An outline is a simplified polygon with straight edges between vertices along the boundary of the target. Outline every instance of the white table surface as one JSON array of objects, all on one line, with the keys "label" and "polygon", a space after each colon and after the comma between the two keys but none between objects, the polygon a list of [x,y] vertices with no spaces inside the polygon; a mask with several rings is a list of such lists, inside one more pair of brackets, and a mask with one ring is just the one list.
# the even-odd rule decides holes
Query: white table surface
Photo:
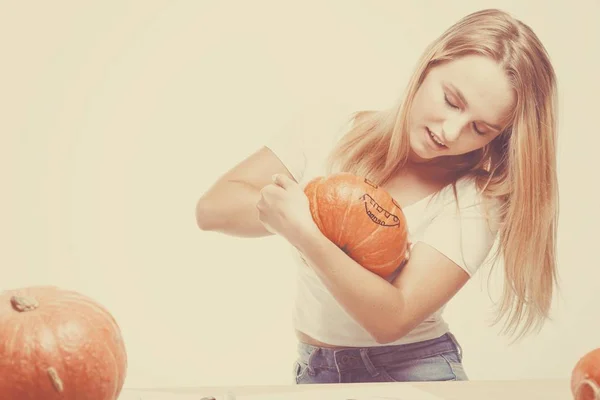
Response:
[{"label": "white table surface", "polygon": [[[483,381],[435,382],[412,382],[407,384],[445,400],[572,400],[568,379],[551,379],[549,380]],[[187,388],[126,388],[122,390],[124,394],[130,391],[143,391],[147,393],[151,393],[153,398],[163,398],[169,400],[169,394],[198,394],[198,400],[203,396],[210,395],[214,396],[223,395],[229,391],[239,396],[243,395],[272,394],[277,393],[281,394],[281,399],[285,400],[285,393],[296,393],[300,391],[319,391],[328,390],[334,387],[339,388],[364,387],[360,384],[338,384],[334,385],[294,385],[254,386],[209,387]],[[401,386],[405,383],[384,383],[389,387],[394,385]],[[370,385],[381,386],[378,384],[366,384]]]}]

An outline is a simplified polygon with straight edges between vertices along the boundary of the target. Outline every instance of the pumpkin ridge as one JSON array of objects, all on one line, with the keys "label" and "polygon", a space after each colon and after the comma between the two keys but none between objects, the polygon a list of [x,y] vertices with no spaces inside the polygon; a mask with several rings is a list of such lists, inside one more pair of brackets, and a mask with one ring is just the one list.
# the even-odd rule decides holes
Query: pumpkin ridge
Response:
[{"label": "pumpkin ridge", "polygon": [[[345,236],[346,232],[344,228],[345,228],[345,224],[344,224],[348,215],[349,215],[352,208],[352,204],[348,204],[345,209],[343,217],[338,223],[338,237],[336,238],[336,242],[340,244],[341,238]],[[345,244],[344,242],[344,247],[347,246],[347,240]],[[354,189],[353,192],[357,192],[357,189]],[[350,254],[346,251],[345,250],[346,254]]]},{"label": "pumpkin ridge", "polygon": [[[376,224],[372,221],[374,225],[376,225],[374,229],[367,234],[363,239],[363,240],[357,243],[353,246],[353,250],[355,251],[360,249],[360,247],[372,240],[372,236],[378,234],[379,229],[386,227],[381,225]],[[374,194],[372,194],[367,191],[361,190],[361,196],[358,197],[359,200],[365,201],[366,196],[374,200]],[[365,180],[365,182],[372,186],[369,182]],[[357,188],[354,190],[357,191],[361,189]],[[382,251],[386,249],[381,249],[377,251]],[[351,208],[350,206],[346,209],[348,210]]]},{"label": "pumpkin ridge", "polygon": [[313,192],[313,196],[315,207],[315,215],[318,221],[318,224],[321,229],[323,229],[323,220],[321,217],[321,211],[319,199],[320,197],[319,191],[320,191],[322,184],[322,179],[319,179],[317,183],[316,182],[314,188]]},{"label": "pumpkin ridge", "polygon": [[[119,331],[119,327],[113,316],[108,312],[106,308],[90,300],[76,294],[71,295],[73,296],[65,296],[67,300],[74,300],[78,302],[77,315],[83,319],[81,320],[91,321],[94,323],[100,322],[109,324],[113,330]],[[53,306],[59,308],[70,307],[59,304],[65,300],[61,299],[53,303]],[[91,312],[95,317],[91,320],[85,317]]]},{"label": "pumpkin ridge", "polygon": [[387,274],[391,273],[399,267],[401,263],[401,260],[391,260],[377,269],[380,271],[385,271],[385,275],[389,275]]},{"label": "pumpkin ridge", "polygon": [[[119,332],[119,327],[114,318],[101,304],[95,302],[90,298],[86,298],[76,293],[72,293],[64,298],[58,299],[54,302],[54,306],[59,308],[64,307],[69,307],[69,305],[62,305],[61,302],[77,302],[77,308],[72,308],[70,312],[75,312],[82,328],[91,330],[94,326],[108,323],[114,332]],[[102,341],[100,346],[97,343],[93,353],[89,351],[85,339],[77,340],[78,351],[84,351],[87,358],[94,359],[100,354],[110,357],[111,362],[104,363],[102,370],[105,374],[113,372],[118,374],[120,367],[120,363],[111,345],[119,345],[114,336],[109,340]],[[64,390],[69,389],[73,393],[77,393],[83,389],[77,386],[77,382],[72,375],[73,369],[66,362],[73,354],[69,347],[59,345],[58,334],[56,330],[60,325],[56,325],[53,334],[55,340],[57,352],[60,356],[63,374],[58,374],[64,386]],[[117,388],[124,379],[110,379]],[[91,318],[87,317],[90,313],[94,316]],[[126,355],[123,363],[126,365]],[[49,367],[56,367],[55,363]],[[105,390],[107,388],[100,386]]]},{"label": "pumpkin ridge", "polygon": [[15,347],[15,343],[18,341],[23,341],[19,339],[22,337],[20,335],[25,332],[23,332],[25,328],[24,324],[16,323],[18,327],[18,329],[13,330],[13,335],[10,341],[8,341],[6,345],[3,347],[10,349],[14,349]]},{"label": "pumpkin ridge", "polygon": [[118,325],[113,315],[104,307],[98,303],[96,303],[88,299],[82,298],[80,296],[79,301],[80,305],[84,305],[90,308],[97,313],[96,315],[100,314],[105,320],[111,324],[113,328],[117,329]]},{"label": "pumpkin ridge", "polygon": [[320,211],[317,193],[319,187],[322,180],[322,178],[315,178],[314,180],[308,183],[307,187],[308,191],[311,196],[309,199],[309,203],[311,206],[311,214],[315,222],[321,231],[323,228],[323,224],[320,217]]},{"label": "pumpkin ridge", "polygon": [[381,247],[376,250],[372,252],[369,253],[370,256],[376,256],[387,251],[387,249],[383,247]]},{"label": "pumpkin ridge", "polygon": [[[375,225],[376,225],[375,229],[361,241],[354,246],[355,251],[356,250],[360,249],[360,247],[369,241],[373,239],[372,238],[371,236],[375,235],[380,232],[378,231],[383,228],[389,228],[384,226],[373,223]],[[383,251],[387,249],[385,249],[379,248],[378,251]]]},{"label": "pumpkin ridge", "polygon": [[[62,391],[66,390],[70,393],[75,393],[78,388],[74,386],[73,380],[71,376],[72,371],[68,368],[66,360],[66,356],[64,348],[60,344],[58,340],[58,336],[56,330],[56,325],[52,332],[54,340],[55,350],[59,355],[59,357],[55,357],[51,364],[47,367],[53,368],[56,372],[56,360],[60,358],[60,365],[62,368],[63,373],[58,375],[63,387]],[[50,379],[51,375],[46,378]],[[49,368],[45,369],[48,370]]]},{"label": "pumpkin ridge", "polygon": [[[398,208],[397,215],[399,219],[399,223],[396,227],[400,226],[404,226],[406,222],[401,208]],[[382,228],[390,228],[394,229],[394,227],[381,225],[377,225],[375,229],[371,233],[371,235],[377,235]],[[367,235],[364,239],[355,246],[355,250],[357,250],[369,240],[372,239]],[[387,248],[380,247],[376,252],[370,254],[375,254],[381,252],[387,251]],[[399,258],[403,258],[400,255]]]},{"label": "pumpkin ridge", "polygon": [[115,375],[119,369],[119,361],[115,353],[111,351],[111,347],[105,341],[105,349],[104,353],[110,355],[110,362],[106,362],[107,372],[111,371],[114,378],[110,380],[113,386],[111,391],[114,396],[118,395],[119,386],[121,383],[121,379]]}]

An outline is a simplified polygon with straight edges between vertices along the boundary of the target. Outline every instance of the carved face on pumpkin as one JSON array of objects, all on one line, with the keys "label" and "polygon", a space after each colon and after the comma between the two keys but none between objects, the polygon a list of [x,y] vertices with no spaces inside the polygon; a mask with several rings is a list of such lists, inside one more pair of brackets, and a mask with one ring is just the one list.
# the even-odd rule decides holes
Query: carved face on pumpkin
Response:
[{"label": "carved face on pumpkin", "polygon": [[410,113],[410,130],[409,135],[411,151],[411,159],[415,161],[431,159],[435,157],[464,154],[482,148],[499,135],[505,127],[516,98],[508,77],[503,69],[492,59],[476,55],[469,55],[431,67],[415,95]]}]

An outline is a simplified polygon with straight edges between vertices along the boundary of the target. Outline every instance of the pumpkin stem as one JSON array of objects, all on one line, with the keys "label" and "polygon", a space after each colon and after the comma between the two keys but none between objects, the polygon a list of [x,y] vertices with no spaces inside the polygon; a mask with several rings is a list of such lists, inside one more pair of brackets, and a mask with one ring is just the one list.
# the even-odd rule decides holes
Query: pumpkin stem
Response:
[{"label": "pumpkin stem", "polygon": [[64,385],[57,372],[54,367],[51,367],[47,369],[48,374],[55,389],[59,392],[63,392]]},{"label": "pumpkin stem", "polygon": [[18,296],[11,296],[11,304],[16,311],[22,312],[36,310],[39,306],[39,302],[34,297]]}]

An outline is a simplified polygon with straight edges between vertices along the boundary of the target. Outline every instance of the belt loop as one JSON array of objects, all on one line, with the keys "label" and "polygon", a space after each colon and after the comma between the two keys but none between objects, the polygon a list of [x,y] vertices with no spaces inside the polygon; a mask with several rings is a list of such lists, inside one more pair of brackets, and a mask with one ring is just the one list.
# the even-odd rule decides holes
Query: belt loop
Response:
[{"label": "belt loop", "polygon": [[315,374],[314,366],[312,364],[313,358],[320,350],[321,349],[317,347],[313,347],[311,350],[310,354],[307,361],[308,367],[308,372],[309,376],[314,376]]},{"label": "belt loop", "polygon": [[459,360],[460,361],[462,362],[463,356],[463,351],[462,347],[458,341],[453,333],[449,332],[448,333],[449,337],[454,344],[456,348],[458,354]]},{"label": "belt loop", "polygon": [[368,349],[366,348],[360,348],[360,355],[363,362],[365,366],[368,371],[373,377],[379,375],[379,373],[376,368],[373,364],[368,355]]}]

